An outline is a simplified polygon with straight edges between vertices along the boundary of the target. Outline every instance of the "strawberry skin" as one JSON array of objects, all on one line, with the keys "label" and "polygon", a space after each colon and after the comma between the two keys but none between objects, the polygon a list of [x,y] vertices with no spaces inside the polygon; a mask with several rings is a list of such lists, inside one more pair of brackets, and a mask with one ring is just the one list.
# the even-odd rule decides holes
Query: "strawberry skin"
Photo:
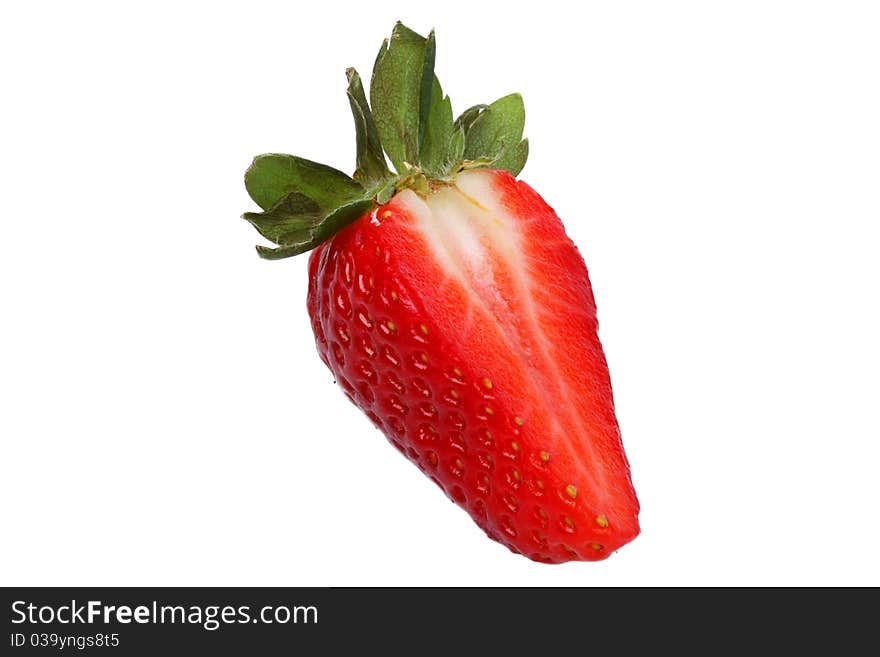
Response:
[{"label": "strawberry skin", "polygon": [[526,183],[516,181],[506,170],[474,169],[423,196],[406,189],[386,203],[368,212],[313,250],[310,257],[308,306],[319,354],[351,401],[363,410],[394,446],[427,475],[493,539],[534,560],[549,563],[602,560],[639,535],[638,506],[616,419],[609,373],[597,332],[596,308],[585,263],[552,208]]}]

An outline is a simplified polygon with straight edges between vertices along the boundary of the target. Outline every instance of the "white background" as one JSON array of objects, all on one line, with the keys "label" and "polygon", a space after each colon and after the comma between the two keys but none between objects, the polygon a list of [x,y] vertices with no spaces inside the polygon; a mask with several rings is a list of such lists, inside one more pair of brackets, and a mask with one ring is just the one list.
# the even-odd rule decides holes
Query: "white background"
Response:
[{"label": "white background", "polygon": [[[880,418],[880,294],[880,10],[871,2],[670,2],[498,3],[438,3],[6,3],[0,13],[0,211],[0,436],[0,585],[664,585],[880,585]],[[305,310],[306,257],[272,263],[259,260],[252,247],[261,239],[239,215],[252,208],[241,179],[253,155],[269,151],[296,153],[351,172],[354,160],[353,126],[344,92],[346,66],[355,65],[367,78],[379,45],[398,18],[418,32],[438,31],[437,72],[457,111],[517,90],[525,99],[532,155],[522,175],[557,210],[590,269],[625,445],[642,505],[642,535],[604,562],[545,566],[515,555],[490,540],[346,401],[315,352]]]}]

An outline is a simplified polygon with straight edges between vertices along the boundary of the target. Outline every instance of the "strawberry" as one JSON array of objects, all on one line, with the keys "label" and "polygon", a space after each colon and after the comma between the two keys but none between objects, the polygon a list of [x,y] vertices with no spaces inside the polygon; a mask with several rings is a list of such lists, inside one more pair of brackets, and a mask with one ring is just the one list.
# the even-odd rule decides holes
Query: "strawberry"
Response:
[{"label": "strawberry", "polygon": [[348,69],[348,94],[357,133],[357,167],[353,176],[302,158],[277,154],[257,156],[245,176],[247,191],[264,212],[243,215],[277,247],[257,246],[258,254],[272,260],[310,251],[308,307],[319,355],[345,393],[402,454],[424,472],[493,539],[536,561],[602,560],[639,535],[638,503],[620,436],[607,364],[597,333],[596,307],[585,263],[553,209],[526,183],[515,179],[525,163],[529,143],[522,138],[525,111],[518,93],[468,109],[453,122],[451,105],[434,73],[434,33],[425,38],[398,23],[381,49],[372,74],[369,103],[357,71]]}]

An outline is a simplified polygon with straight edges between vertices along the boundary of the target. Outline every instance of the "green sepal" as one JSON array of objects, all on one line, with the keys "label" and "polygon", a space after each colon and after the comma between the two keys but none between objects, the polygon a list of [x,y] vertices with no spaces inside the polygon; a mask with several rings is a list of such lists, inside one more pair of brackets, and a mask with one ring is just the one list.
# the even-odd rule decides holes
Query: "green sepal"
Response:
[{"label": "green sepal", "polygon": [[445,169],[447,173],[452,172],[462,160],[464,153],[466,138],[465,129],[461,126],[457,126],[454,130],[450,138],[448,153],[445,165]]},{"label": "green sepal", "polygon": [[268,210],[293,191],[304,194],[318,203],[324,208],[337,207],[363,194],[363,187],[344,173],[334,168],[295,156],[283,154],[265,154],[256,157],[245,175],[245,186],[252,199],[264,210]]},{"label": "green sepal", "polygon": [[275,248],[258,245],[255,247],[257,252],[260,257],[266,260],[278,260],[302,254],[314,247],[308,244],[298,244]]},{"label": "green sepal", "polygon": [[467,133],[473,123],[477,118],[488,106],[484,104],[477,104],[465,110],[455,121],[454,128],[463,130],[465,134]]},{"label": "green sepal", "polygon": [[371,209],[374,205],[374,199],[371,197],[362,197],[338,208],[327,216],[317,228],[315,246],[329,238],[337,232],[357,219]]},{"label": "green sepal", "polygon": [[434,73],[436,50],[435,34],[433,28],[425,41],[424,50],[422,72],[419,89],[420,93],[419,102],[419,128],[418,147],[415,160],[419,161],[430,113],[435,83],[439,84]]},{"label": "green sepal", "polygon": [[258,255],[266,259],[279,259],[301,254],[314,248],[331,237],[344,227],[357,219],[373,206],[373,198],[363,197],[349,202],[327,212],[322,212],[316,202],[297,192],[292,192],[269,210],[263,213],[245,213],[244,218],[254,225],[263,236],[279,245],[279,248],[257,246]]},{"label": "green sepal", "polygon": [[496,169],[508,170],[515,178],[520,173],[526,162],[529,152],[529,146],[528,139],[524,139],[511,148],[506,148],[502,153],[490,166]]},{"label": "green sepal", "polygon": [[356,170],[353,178],[360,182],[366,187],[370,187],[391,176],[385,158],[374,119],[366,98],[361,79],[355,69],[350,68],[346,70],[348,82],[347,94],[355,123],[356,133]]},{"label": "green sepal", "polygon": [[394,180],[390,180],[386,182],[378,188],[375,194],[375,200],[378,205],[383,205],[389,201],[397,191],[396,184],[396,179]]},{"label": "green sepal", "polygon": [[475,117],[466,132],[466,143],[464,155],[465,160],[473,160],[483,157],[491,158],[496,161],[503,158],[507,150],[512,156],[522,138],[525,119],[524,105],[520,95],[515,93],[501,98],[487,107]]},{"label": "green sepal", "polygon": [[317,202],[299,192],[291,192],[274,206],[263,213],[248,212],[241,216],[254,226],[260,234],[269,240],[277,244],[291,244],[302,240],[304,235],[308,234],[326,215]]},{"label": "green sepal", "polygon": [[423,137],[419,161],[421,167],[426,173],[439,176],[444,175],[450,141],[453,131],[453,124],[451,100],[448,96],[444,96],[439,81],[435,75],[433,82],[429,110],[426,121],[426,127]]},{"label": "green sepal", "polygon": [[375,63],[370,86],[370,102],[381,142],[384,149],[399,174],[406,174],[410,168],[417,165],[424,128],[423,124],[429,112],[433,73],[434,54],[433,33],[426,39],[398,22],[395,26],[390,39],[385,41]]}]

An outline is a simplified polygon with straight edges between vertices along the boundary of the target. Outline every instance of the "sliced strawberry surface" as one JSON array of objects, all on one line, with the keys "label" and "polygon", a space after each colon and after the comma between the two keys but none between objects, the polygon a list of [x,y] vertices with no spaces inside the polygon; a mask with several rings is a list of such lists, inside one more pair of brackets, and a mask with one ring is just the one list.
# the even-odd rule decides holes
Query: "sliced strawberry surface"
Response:
[{"label": "sliced strawberry surface", "polygon": [[321,355],[353,402],[363,409],[397,447],[460,504],[489,535],[514,550],[539,561],[596,560],[604,558],[638,534],[638,507],[620,441],[606,363],[598,340],[595,307],[583,261],[551,208],[530,188],[503,171],[479,170],[461,173],[453,185],[442,186],[424,198],[409,190],[364,216],[312,253],[309,305]]}]

